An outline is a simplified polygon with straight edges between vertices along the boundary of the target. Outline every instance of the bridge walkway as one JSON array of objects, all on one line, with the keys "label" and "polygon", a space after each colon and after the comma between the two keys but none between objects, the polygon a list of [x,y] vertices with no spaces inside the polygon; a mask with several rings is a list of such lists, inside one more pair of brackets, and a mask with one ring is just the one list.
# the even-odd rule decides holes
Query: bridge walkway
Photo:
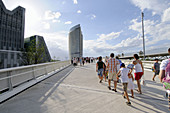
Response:
[{"label": "bridge walkway", "polygon": [[[145,112],[154,113],[165,113],[169,112],[168,109],[168,101],[164,97],[165,92],[163,88],[157,77],[155,82],[151,81],[153,74],[151,71],[145,71],[145,77],[147,85],[142,87],[143,94],[141,95],[134,91],[135,95],[135,99],[131,98],[130,99],[132,103],[132,106],[128,106],[125,104],[126,100],[121,96],[122,91],[122,87],[120,83],[118,85],[117,92],[110,91],[107,87],[107,82],[99,83],[97,75],[95,71],[95,64],[87,64],[84,66],[78,66],[75,68],[71,66],[66,69],[43,81],[26,90],[12,98],[8,100],[0,105],[0,113],[105,113],[118,113],[116,112],[123,113],[147,113]],[[136,81],[135,86],[136,88]],[[113,82],[112,85],[113,87]]]}]

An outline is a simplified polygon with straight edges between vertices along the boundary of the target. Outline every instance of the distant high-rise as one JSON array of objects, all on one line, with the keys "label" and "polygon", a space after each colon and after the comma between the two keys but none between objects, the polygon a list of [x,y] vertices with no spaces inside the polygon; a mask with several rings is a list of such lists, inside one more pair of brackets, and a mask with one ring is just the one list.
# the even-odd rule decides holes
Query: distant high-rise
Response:
[{"label": "distant high-rise", "polygon": [[21,52],[20,52],[24,46],[24,36],[25,18],[25,10],[23,7],[19,6],[13,10],[11,11],[8,10],[3,3],[2,0],[0,0],[0,68],[6,68],[19,66],[21,64],[19,63],[20,59],[19,54],[21,54]]},{"label": "distant high-rise", "polygon": [[70,29],[69,36],[69,56],[71,60],[73,57],[82,57],[83,55],[83,37],[81,29],[80,24],[79,24],[75,26]]},{"label": "distant high-rise", "polygon": [[51,61],[51,57],[45,42],[43,37],[41,36],[35,35],[24,39],[24,46],[26,51],[30,46],[31,46],[33,49],[35,45],[36,47],[34,48],[36,48],[34,52],[36,52],[36,50],[42,49],[43,51],[41,52],[44,52],[39,54],[42,56],[38,56],[42,58],[40,59],[39,63],[50,62]]}]

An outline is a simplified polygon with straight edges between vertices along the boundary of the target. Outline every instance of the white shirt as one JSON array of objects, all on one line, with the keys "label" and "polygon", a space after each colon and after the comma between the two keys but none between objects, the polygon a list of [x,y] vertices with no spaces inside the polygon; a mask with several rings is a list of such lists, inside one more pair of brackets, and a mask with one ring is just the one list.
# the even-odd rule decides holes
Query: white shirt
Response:
[{"label": "white shirt", "polygon": [[120,71],[121,76],[120,76],[122,83],[128,83],[129,80],[128,75],[128,74],[130,70],[127,68],[120,68],[121,73]]},{"label": "white shirt", "polygon": [[141,64],[137,63],[138,64],[134,65],[134,71],[135,73],[139,72],[143,72],[142,69]]},{"label": "white shirt", "polygon": [[160,70],[165,70],[167,66],[168,62],[169,64],[169,59],[164,60],[162,61],[160,66]]},{"label": "white shirt", "polygon": [[77,63],[76,57],[74,60],[73,58],[73,63]]}]

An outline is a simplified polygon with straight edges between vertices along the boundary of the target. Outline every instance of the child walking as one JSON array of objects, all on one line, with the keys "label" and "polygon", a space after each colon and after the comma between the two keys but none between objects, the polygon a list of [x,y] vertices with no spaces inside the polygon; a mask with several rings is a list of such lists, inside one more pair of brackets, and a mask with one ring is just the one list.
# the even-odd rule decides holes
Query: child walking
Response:
[{"label": "child walking", "polygon": [[131,97],[134,98],[134,92],[133,91],[135,87],[133,82],[134,80],[133,75],[131,73],[129,76],[128,86],[129,87],[127,88],[131,90]]},{"label": "child walking", "polygon": [[156,75],[159,75],[160,69],[160,64],[158,63],[158,59],[155,59],[155,62],[153,67],[154,71],[154,75],[152,79],[154,82],[155,80]]},{"label": "child walking", "polygon": [[135,87],[133,82],[134,80],[133,75],[131,74],[133,70],[134,65],[132,64],[130,64],[126,67],[129,69],[130,69],[129,79],[128,84],[128,89],[132,90],[131,91],[131,97],[134,98],[134,92],[133,91]]},{"label": "child walking", "polygon": [[129,78],[127,77],[130,75],[130,71],[127,67],[126,69],[124,62],[123,64],[122,62],[121,67],[116,76],[118,77],[119,74],[122,82],[124,92],[123,97],[125,98],[126,96],[127,99],[126,105],[127,103],[127,105],[131,105],[130,99],[129,99],[127,91],[128,83]]}]

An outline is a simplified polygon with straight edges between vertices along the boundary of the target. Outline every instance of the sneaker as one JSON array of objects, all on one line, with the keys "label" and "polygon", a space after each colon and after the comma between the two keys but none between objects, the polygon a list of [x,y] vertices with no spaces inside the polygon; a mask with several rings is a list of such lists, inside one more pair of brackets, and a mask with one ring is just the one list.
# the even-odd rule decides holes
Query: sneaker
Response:
[{"label": "sneaker", "polygon": [[111,88],[112,87],[108,86],[108,89],[111,90]]},{"label": "sneaker", "polygon": [[126,102],[126,104],[130,106],[131,104],[131,102]]}]

